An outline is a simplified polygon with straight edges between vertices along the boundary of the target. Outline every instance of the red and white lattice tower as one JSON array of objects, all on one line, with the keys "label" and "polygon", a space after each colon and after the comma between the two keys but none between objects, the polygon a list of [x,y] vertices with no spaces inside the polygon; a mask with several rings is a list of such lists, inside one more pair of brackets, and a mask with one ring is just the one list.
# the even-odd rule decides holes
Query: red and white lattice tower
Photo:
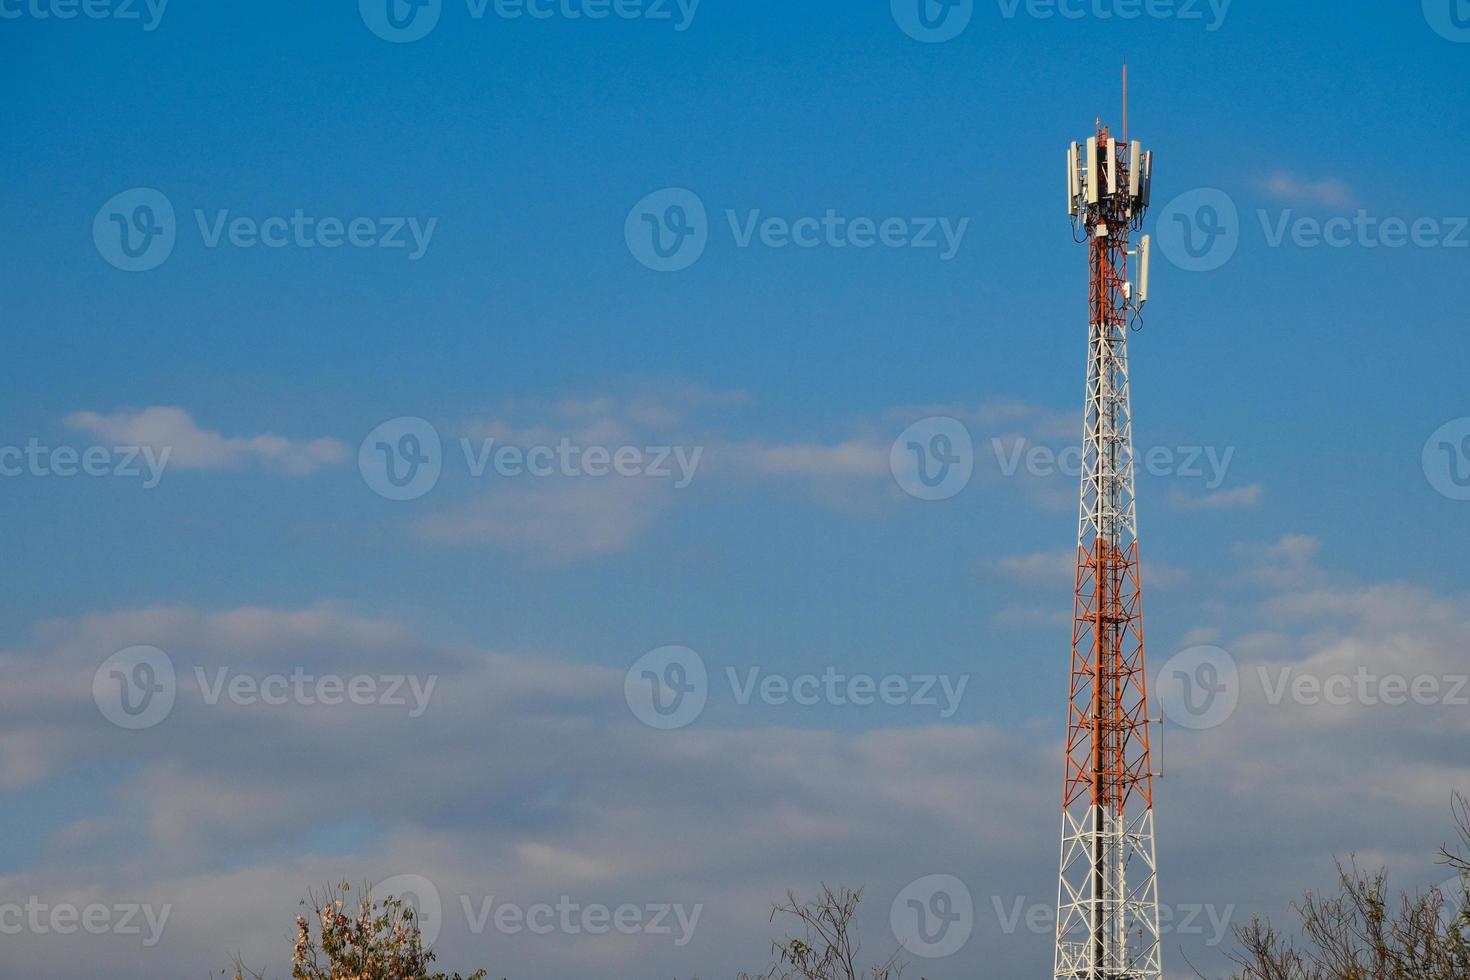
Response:
[{"label": "red and white lattice tower", "polygon": [[[1068,205],[1078,240],[1087,242],[1090,259],[1089,335],[1068,720],[1066,737],[1055,977],[1094,980],[1158,980],[1162,976],[1153,809],[1153,779],[1142,623],[1127,341],[1148,296],[1149,237],[1130,252],[1130,234],[1140,228],[1151,197],[1152,154],[1126,138],[1126,97],[1122,140],[1099,122],[1096,135],[1068,147]],[[1136,258],[1136,280],[1129,277],[1130,258]]]}]

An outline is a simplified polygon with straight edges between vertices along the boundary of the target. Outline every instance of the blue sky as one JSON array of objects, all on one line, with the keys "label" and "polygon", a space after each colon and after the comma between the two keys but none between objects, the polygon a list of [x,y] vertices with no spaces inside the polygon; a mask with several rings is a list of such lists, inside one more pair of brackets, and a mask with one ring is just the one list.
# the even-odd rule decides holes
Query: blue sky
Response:
[{"label": "blue sky", "polygon": [[[689,19],[512,19],[447,0],[431,33],[407,44],[376,37],[355,3],[168,4],[153,30],[134,20],[40,17],[48,3],[4,1],[0,37],[8,99],[2,289],[8,340],[0,445],[170,447],[162,479],[3,477],[10,576],[0,606],[6,685],[19,710],[0,745],[0,787],[18,826],[0,852],[6,891],[229,898],[262,951],[313,875],[446,874],[455,846],[489,855],[476,874],[532,891],[598,864],[630,825],[705,852],[683,802],[720,794],[702,782],[791,737],[835,783],[819,802],[786,799],[777,779],[727,786],[748,807],[834,821],[910,740],[936,740],[889,778],[924,782],[886,817],[896,840],[855,831],[745,869],[688,859],[684,876],[587,875],[606,894],[685,888],[711,904],[693,952],[631,942],[613,972],[727,973],[760,965],[762,903],[824,877],[871,884],[875,930],[903,882],[942,867],[987,897],[1053,889],[1055,764],[1064,691],[1076,477],[1004,473],[993,441],[1062,448],[1074,440],[1085,348],[1085,262],[1061,208],[1064,146],[1120,112],[1119,63],[1131,63],[1130,130],[1156,151],[1155,236],[1168,242],[1170,204],[1216,188],[1235,206],[1228,261],[1206,272],[1157,259],[1147,326],[1132,342],[1138,448],[1229,455],[1222,473],[1141,475],[1138,489],[1151,663],[1206,641],[1246,662],[1463,666],[1465,502],[1438,491],[1420,456],[1437,428],[1465,417],[1466,101],[1470,49],[1435,4],[1247,3],[1123,20],[1116,2],[1043,6],[980,1],[954,39],[928,44],[905,33],[887,2],[700,2]],[[1347,849],[1402,854],[1406,875],[1424,877],[1463,767],[1449,751],[1466,711],[1291,713],[1256,704],[1268,720],[1171,738],[1178,781],[1162,790],[1160,837],[1172,879],[1204,901],[1274,910]],[[91,704],[89,677],[111,653],[140,643],[165,649],[186,676],[194,664],[443,671],[451,705],[401,733],[416,755],[279,778],[233,746],[214,769],[205,748],[235,737],[284,759],[372,720],[300,707],[279,718],[191,701],[154,729],[118,734]],[[693,647],[718,679],[725,670],[971,675],[952,718],[918,707],[740,705],[718,682],[698,723],[649,741],[617,694],[629,664],[667,643]],[[695,479],[472,477],[457,440],[701,447]],[[941,248],[740,247],[732,222],[825,215],[966,223],[952,258]],[[200,222],[293,215],[434,223],[422,249],[209,246]],[[913,500],[888,473],[889,448],[906,426],[930,415],[958,418],[974,438],[976,477],[948,501]],[[444,440],[443,477],[426,496],[395,502],[374,493],[356,462],[367,433],[395,417],[425,418]],[[654,272],[624,242],[630,208],[667,187],[691,190],[707,211],[707,248],[688,269]],[[94,219],[133,188],[157,190],[176,212],[174,251],[151,271],[123,272],[94,243]],[[1358,215],[1431,222],[1441,246],[1272,246],[1270,228]],[[139,976],[197,976],[248,940],[184,922],[136,961]],[[1211,851],[1229,799],[1252,801],[1244,826],[1283,826],[1270,876]],[[1048,936],[978,938],[924,975],[958,975],[989,959],[1044,970]],[[1328,834],[1306,830],[1346,805],[1331,774],[1357,738],[1384,754],[1358,791],[1375,801]],[[470,756],[551,757],[504,780],[450,769],[445,747],[494,738]],[[508,947],[509,968],[576,977],[581,948]],[[412,779],[422,810],[375,805],[376,774],[443,757]],[[708,754],[681,794],[616,775]],[[340,821],[289,802],[318,775],[352,802]],[[224,774],[258,819],[244,827],[206,802]],[[449,931],[446,946],[472,960],[501,954]],[[620,815],[604,827],[574,818],[601,800]],[[588,741],[618,748],[600,767],[576,760]],[[1301,798],[1268,793],[1263,757]],[[68,975],[26,952],[29,976]]]}]

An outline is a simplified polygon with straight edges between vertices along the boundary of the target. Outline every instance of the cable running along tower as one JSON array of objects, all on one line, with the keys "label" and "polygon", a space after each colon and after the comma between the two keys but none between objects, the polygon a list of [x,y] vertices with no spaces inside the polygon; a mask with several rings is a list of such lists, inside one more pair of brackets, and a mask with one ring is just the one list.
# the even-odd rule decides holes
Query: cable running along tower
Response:
[{"label": "cable running along tower", "polygon": [[[1162,976],[1153,810],[1153,778],[1144,658],[1127,342],[1148,297],[1149,236],[1130,251],[1130,235],[1141,228],[1151,197],[1152,154],[1127,138],[1126,68],[1122,140],[1098,120],[1096,135],[1068,147],[1067,198],[1076,240],[1088,246],[1090,269],[1089,333],[1068,718],[1066,736],[1055,967],[1055,980],[1159,980]],[[1136,278],[1130,278],[1130,259],[1136,260]]]}]

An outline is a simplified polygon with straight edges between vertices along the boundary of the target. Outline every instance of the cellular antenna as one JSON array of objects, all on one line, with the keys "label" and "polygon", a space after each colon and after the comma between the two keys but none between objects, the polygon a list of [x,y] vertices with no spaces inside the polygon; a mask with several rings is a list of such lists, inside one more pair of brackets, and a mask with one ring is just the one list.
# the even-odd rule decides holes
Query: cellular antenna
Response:
[{"label": "cellular antenna", "polygon": [[[1099,121],[1095,135],[1068,146],[1068,207],[1077,240],[1088,245],[1090,279],[1088,360],[1064,775],[1054,978],[1058,980],[1162,980],[1152,781],[1160,775],[1152,765],[1141,607],[1141,583],[1137,536],[1128,339],[1148,294],[1149,238],[1130,251],[1130,236],[1141,229],[1151,196],[1152,152],[1125,137],[1121,142]],[[1138,282],[1129,277],[1129,257],[1137,257]]]},{"label": "cellular antenna", "polygon": [[1128,67],[1125,60],[1122,69],[1122,95],[1123,97],[1122,114],[1124,139],[1125,145],[1128,141]]}]

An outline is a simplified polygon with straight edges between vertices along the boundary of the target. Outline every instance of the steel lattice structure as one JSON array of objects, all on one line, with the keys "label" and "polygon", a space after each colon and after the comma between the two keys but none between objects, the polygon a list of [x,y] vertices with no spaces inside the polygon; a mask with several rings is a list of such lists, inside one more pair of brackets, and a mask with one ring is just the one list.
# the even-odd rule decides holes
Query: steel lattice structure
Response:
[{"label": "steel lattice structure", "polygon": [[[1054,977],[1093,980],[1159,980],[1162,975],[1153,809],[1153,790],[1134,487],[1134,465],[1127,340],[1147,295],[1148,237],[1136,253],[1129,250],[1130,233],[1141,227],[1151,190],[1152,154],[1127,141],[1117,140],[1099,120],[1096,136],[1068,149],[1068,204],[1079,240],[1087,242],[1090,258],[1090,319],[1064,789]],[[1129,278],[1129,258],[1141,258],[1137,287]]]}]

